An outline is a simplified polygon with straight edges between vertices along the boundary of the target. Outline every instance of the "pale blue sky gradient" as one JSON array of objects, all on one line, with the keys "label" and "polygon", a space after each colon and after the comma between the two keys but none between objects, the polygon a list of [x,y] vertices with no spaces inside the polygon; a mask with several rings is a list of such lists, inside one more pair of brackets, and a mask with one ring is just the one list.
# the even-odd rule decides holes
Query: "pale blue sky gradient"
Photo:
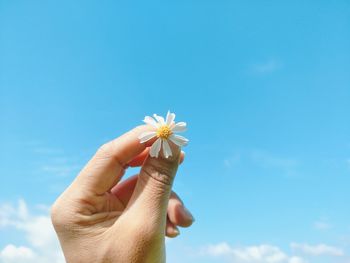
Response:
[{"label": "pale blue sky gradient", "polygon": [[[177,120],[188,122],[189,146],[185,148],[187,160],[179,170],[174,187],[197,219],[192,228],[183,230],[179,238],[168,243],[169,262],[189,262],[239,262],[219,256],[206,255],[206,246],[226,242],[233,247],[256,246],[262,244],[270,244],[278,247],[290,256],[296,254],[309,262],[348,262],[350,254],[350,117],[350,1],[331,1],[156,1],[4,1],[0,2],[0,203],[15,203],[21,198],[31,207],[40,204],[50,205],[73,179],[79,170],[101,144],[140,124],[144,116],[156,113],[164,116],[169,109],[177,114]],[[306,255],[291,251],[290,243],[326,244],[343,250],[343,256],[331,257]],[[31,245],[15,229],[0,227],[0,250],[8,244]]]}]

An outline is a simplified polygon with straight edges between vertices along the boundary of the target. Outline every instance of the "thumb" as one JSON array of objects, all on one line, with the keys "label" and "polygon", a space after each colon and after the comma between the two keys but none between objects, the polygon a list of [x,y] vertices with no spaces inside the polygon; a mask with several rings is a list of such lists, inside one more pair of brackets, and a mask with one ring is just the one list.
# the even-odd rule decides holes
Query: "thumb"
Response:
[{"label": "thumb", "polygon": [[164,230],[166,222],[167,208],[172,186],[178,167],[181,154],[180,148],[176,145],[172,143],[169,143],[173,155],[167,157],[166,159],[161,150],[161,154],[156,158],[148,156],[141,169],[133,195],[130,200],[128,206],[130,210],[135,209],[138,215],[145,219],[147,222],[158,226],[158,229]]}]

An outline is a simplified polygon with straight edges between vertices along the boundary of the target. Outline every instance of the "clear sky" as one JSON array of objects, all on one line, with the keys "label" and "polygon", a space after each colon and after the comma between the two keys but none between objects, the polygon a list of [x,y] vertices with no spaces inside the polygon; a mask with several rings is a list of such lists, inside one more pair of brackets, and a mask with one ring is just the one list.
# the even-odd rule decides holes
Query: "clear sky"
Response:
[{"label": "clear sky", "polygon": [[164,116],[169,109],[177,114],[177,120],[187,121],[189,128],[185,135],[191,140],[186,149],[186,161],[179,170],[174,187],[197,220],[191,229],[183,229],[178,239],[167,241],[168,262],[235,263],[324,263],[350,263],[350,51],[350,4],[349,0],[327,1],[323,0],[305,1],[212,1],[208,0],[144,1],[40,1],[0,0],[0,263],[62,262],[48,218],[47,209],[101,144],[140,124],[144,116],[156,113]]}]

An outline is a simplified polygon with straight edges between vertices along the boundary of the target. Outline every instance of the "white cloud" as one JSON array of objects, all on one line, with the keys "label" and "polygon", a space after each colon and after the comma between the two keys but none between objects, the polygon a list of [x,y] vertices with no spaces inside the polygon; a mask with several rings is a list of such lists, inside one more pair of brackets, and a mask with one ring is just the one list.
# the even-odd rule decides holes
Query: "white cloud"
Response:
[{"label": "white cloud", "polygon": [[289,175],[294,175],[297,173],[297,169],[300,165],[300,161],[294,158],[280,156],[275,154],[273,154],[267,151],[257,149],[253,149],[246,152],[237,152],[232,155],[227,157],[223,159],[223,163],[226,168],[229,169],[233,168],[238,165],[242,162],[248,162],[261,168],[278,170],[284,174]]},{"label": "white cloud", "polygon": [[226,168],[231,168],[237,164],[238,164],[241,158],[240,154],[237,153],[225,159],[224,160],[224,164]]},{"label": "white cloud", "polygon": [[57,176],[64,177],[68,176],[72,176],[78,173],[79,169],[81,169],[81,166],[79,165],[56,163],[50,163],[52,164],[47,164],[43,165],[40,167],[40,171],[45,173],[50,174]]},{"label": "white cloud", "polygon": [[322,230],[326,230],[332,228],[332,225],[326,221],[324,220],[317,220],[319,221],[315,221],[313,224],[313,226],[315,229]]},{"label": "white cloud", "polygon": [[220,243],[215,245],[210,245],[203,249],[204,254],[207,254],[215,256],[223,256],[230,255],[232,252],[232,248],[225,242]]},{"label": "white cloud", "polygon": [[346,162],[349,168],[350,168],[350,158],[346,160]]},{"label": "white cloud", "polygon": [[57,176],[61,177],[72,176],[76,175],[82,167],[80,164],[80,158],[77,159],[77,156],[72,157],[66,156],[64,149],[52,147],[45,145],[44,142],[36,141],[32,141],[34,142],[29,142],[30,147],[30,151],[35,154],[36,157],[38,157],[36,163],[37,169],[33,172],[43,174],[48,174],[51,176]]},{"label": "white cloud", "polygon": [[0,249],[0,263],[65,263],[64,258],[62,253],[48,213],[41,215],[33,215],[30,213],[26,204],[23,200],[19,200],[17,206],[9,204],[4,204],[0,205],[0,231],[4,228],[13,228],[21,233],[25,240],[23,240],[24,245],[17,246],[12,244],[8,244],[4,247]]},{"label": "white cloud", "polygon": [[1,251],[0,252],[0,262],[7,263],[21,263],[36,262],[33,260],[35,260],[37,256],[35,254],[30,248],[22,246],[17,247],[11,244],[9,244]]},{"label": "white cloud", "polygon": [[275,59],[270,59],[266,61],[261,63],[257,63],[252,66],[252,69],[253,73],[260,74],[267,74],[272,73],[282,68],[282,63],[279,61]]},{"label": "white cloud", "polygon": [[254,263],[306,263],[306,261],[302,258],[294,256],[289,256],[278,247],[266,244],[255,246],[240,247],[236,246],[230,246],[227,242],[223,242],[218,244],[208,246],[202,249],[202,254],[211,256],[216,257],[225,258],[228,262],[237,263],[247,263],[245,262]]},{"label": "white cloud", "polygon": [[259,150],[253,150],[251,154],[252,161],[256,164],[264,168],[276,169],[280,170],[287,175],[294,175],[299,164],[298,160],[291,158],[276,156],[268,152]]},{"label": "white cloud", "polygon": [[34,148],[33,147],[33,152],[38,154],[47,155],[53,155],[65,153],[64,152],[62,149],[46,147],[38,146]]},{"label": "white cloud", "polygon": [[295,159],[289,158],[278,157],[264,151],[263,151],[256,150],[252,152],[252,159],[256,162],[266,166],[274,167],[287,168],[295,167],[298,163]]},{"label": "white cloud", "polygon": [[293,243],[292,242],[291,247],[293,250],[302,252],[304,254],[314,256],[328,256],[339,257],[344,255],[344,253],[342,249],[337,247],[321,244],[314,245],[304,244]]}]

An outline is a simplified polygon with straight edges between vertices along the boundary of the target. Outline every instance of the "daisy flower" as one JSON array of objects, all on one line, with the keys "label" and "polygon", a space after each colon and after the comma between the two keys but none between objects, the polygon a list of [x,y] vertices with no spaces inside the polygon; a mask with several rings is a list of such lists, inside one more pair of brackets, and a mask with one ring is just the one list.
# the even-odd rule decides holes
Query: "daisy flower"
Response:
[{"label": "daisy flower", "polygon": [[152,131],[143,132],[138,138],[140,139],[140,143],[146,142],[156,137],[158,138],[152,145],[150,149],[150,157],[158,157],[162,147],[163,151],[163,155],[167,158],[173,155],[169,143],[169,141],[179,146],[184,146],[188,144],[188,139],[174,133],[178,132],[182,132],[186,130],[186,123],[182,122],[174,123],[175,114],[168,111],[165,121],[164,118],[155,114],[154,113],[153,118],[149,116],[146,116],[143,121],[153,127]]}]

